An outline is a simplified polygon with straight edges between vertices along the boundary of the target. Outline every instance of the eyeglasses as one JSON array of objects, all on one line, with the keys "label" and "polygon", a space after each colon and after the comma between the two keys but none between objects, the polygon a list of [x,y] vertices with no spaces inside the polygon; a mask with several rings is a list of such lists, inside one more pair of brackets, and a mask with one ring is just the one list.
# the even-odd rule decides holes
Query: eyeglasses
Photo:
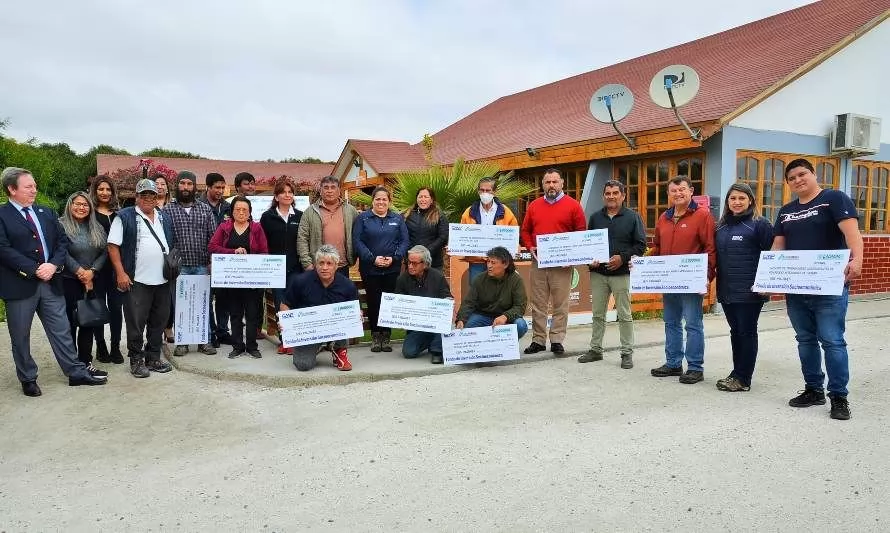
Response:
[{"label": "eyeglasses", "polygon": [[409,260],[408,263],[409,265],[414,266],[419,266],[425,264],[424,261],[413,261]]},{"label": "eyeglasses", "polygon": [[84,202],[74,202],[70,205],[73,207],[85,208],[89,208],[90,207],[88,203]]}]

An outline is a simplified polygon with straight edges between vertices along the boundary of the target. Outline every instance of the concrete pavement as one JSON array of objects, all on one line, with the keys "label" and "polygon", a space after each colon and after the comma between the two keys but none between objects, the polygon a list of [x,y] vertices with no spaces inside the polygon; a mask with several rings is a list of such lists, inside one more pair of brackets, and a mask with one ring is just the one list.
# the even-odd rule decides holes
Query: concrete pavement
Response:
[{"label": "concrete pavement", "polygon": [[[245,381],[271,387],[303,387],[327,384],[341,384],[376,381],[452,373],[476,369],[474,365],[430,365],[428,354],[416,359],[405,359],[400,355],[401,343],[393,343],[393,353],[372,353],[367,344],[349,347],[349,357],[354,366],[352,371],[342,372],[333,368],[329,351],[319,354],[319,367],[308,372],[298,372],[293,366],[290,357],[276,354],[277,340],[258,341],[263,359],[253,359],[245,354],[233,360],[226,357],[231,347],[223,344],[216,355],[209,356],[194,352],[182,357],[168,357],[178,370],[224,380]],[[890,299],[872,298],[852,300],[848,314],[849,319],[890,317]],[[659,318],[634,322],[637,348],[660,346],[664,343],[663,323]],[[706,370],[708,365],[708,354],[716,343],[728,344],[729,328],[723,315],[711,314],[705,316],[704,325],[706,340]],[[761,333],[790,327],[783,303],[769,304],[761,315],[759,326]],[[564,344],[567,353],[577,356],[587,351],[589,346],[590,326],[575,326],[569,328]],[[603,340],[607,351],[606,360],[617,361],[618,336],[617,323],[609,323]],[[554,359],[550,351],[531,355],[521,354],[519,360],[500,364],[520,364]],[[522,349],[531,342],[531,332],[519,341]]]}]

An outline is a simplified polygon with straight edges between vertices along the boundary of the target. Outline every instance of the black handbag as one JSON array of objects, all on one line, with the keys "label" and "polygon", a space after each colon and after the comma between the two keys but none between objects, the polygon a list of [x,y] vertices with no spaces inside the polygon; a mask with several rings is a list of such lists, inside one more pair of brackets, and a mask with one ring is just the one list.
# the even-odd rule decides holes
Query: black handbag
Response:
[{"label": "black handbag", "polygon": [[174,281],[180,273],[182,260],[178,249],[174,248],[170,248],[168,251],[161,242],[148,220],[144,218],[142,218],[152,235],[157,241],[163,252],[164,261],[163,266],[163,275],[166,280],[170,282]]},{"label": "black handbag", "polygon": [[85,295],[84,299],[77,301],[75,311],[75,319],[79,327],[87,328],[100,327],[109,322],[109,311],[103,299],[96,298],[94,293],[91,291]]}]

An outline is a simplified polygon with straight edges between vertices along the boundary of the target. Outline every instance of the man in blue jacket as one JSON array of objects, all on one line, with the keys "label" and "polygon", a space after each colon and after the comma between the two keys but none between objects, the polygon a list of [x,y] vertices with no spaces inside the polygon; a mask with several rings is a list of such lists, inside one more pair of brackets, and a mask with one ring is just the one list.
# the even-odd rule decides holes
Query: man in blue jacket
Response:
[{"label": "man in blue jacket", "polygon": [[35,313],[39,316],[58,364],[69,379],[69,386],[88,385],[102,385],[106,383],[107,373],[87,366],[77,359],[77,352],[70,334],[70,327],[66,313],[60,273],[64,268],[67,255],[68,239],[52,209],[34,204],[37,194],[37,185],[30,171],[21,168],[9,167],[3,170],[0,179],[9,201],[0,207],[0,295],[6,306],[7,320],[16,372],[24,394],[31,397],[41,396],[42,392],[37,383],[38,368],[30,352],[30,332]]}]

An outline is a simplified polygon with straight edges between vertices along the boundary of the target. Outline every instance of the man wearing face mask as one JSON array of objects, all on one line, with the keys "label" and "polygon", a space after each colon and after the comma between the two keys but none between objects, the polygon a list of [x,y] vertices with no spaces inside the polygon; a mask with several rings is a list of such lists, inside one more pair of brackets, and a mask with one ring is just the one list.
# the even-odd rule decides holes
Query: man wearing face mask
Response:
[{"label": "man wearing face mask", "polygon": [[[512,211],[505,205],[499,201],[495,195],[497,188],[497,180],[492,177],[485,177],[480,180],[477,188],[480,200],[475,202],[465,210],[461,218],[460,224],[480,224],[514,226],[518,226],[518,222]],[[466,257],[469,264],[469,281],[486,271],[486,258],[476,257]]]},{"label": "man wearing face mask", "polygon": [[[196,187],[197,179],[194,173],[182,170],[177,176],[175,193],[176,201],[166,205],[161,213],[172,222],[174,237],[182,259],[180,275],[210,275],[210,256],[208,246],[217,226],[213,211],[207,203],[196,201]],[[189,345],[176,345],[173,356],[182,356],[188,353]],[[212,355],[217,352],[210,342],[199,347],[202,353]]]},{"label": "man wearing face mask", "polygon": [[537,254],[537,235],[582,231],[588,229],[583,210],[578,201],[563,193],[564,182],[559,169],[552,168],[545,171],[542,181],[544,196],[536,199],[529,204],[520,231],[520,241],[532,254],[533,259],[530,276],[533,329],[532,343],[524,350],[524,354],[532,354],[546,350],[548,307],[552,307],[552,321],[549,333],[550,350],[557,357],[565,357],[565,350],[562,343],[566,334],[568,321],[569,295],[574,267],[561,267],[539,268]]}]

